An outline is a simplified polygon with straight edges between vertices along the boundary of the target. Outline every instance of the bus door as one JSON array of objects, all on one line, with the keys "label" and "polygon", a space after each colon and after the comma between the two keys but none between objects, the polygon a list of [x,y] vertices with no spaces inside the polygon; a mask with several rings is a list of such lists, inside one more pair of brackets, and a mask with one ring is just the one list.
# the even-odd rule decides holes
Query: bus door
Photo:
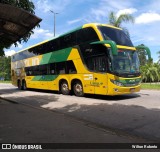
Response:
[{"label": "bus door", "polygon": [[95,94],[99,94],[106,95],[107,93],[107,86],[108,82],[107,75],[107,60],[105,56],[98,56],[94,58],[94,77],[93,81],[94,89]]}]

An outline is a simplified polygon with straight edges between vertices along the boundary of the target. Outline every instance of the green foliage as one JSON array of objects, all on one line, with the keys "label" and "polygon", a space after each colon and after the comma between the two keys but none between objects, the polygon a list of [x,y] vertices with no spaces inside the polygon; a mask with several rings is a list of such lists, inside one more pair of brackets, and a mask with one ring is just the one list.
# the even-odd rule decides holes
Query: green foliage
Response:
[{"label": "green foliage", "polygon": [[[159,82],[160,80],[160,63],[156,62],[158,63],[153,63],[153,59],[148,59],[147,61],[146,54],[145,50],[141,49],[139,50],[138,51],[140,61],[140,65],[142,78],[142,82]],[[143,45],[142,43],[141,45]]]},{"label": "green foliage", "polygon": [[160,65],[160,51],[157,52],[158,56],[158,62]]},{"label": "green foliage", "polygon": [[[35,11],[35,7],[33,2],[29,0],[0,0],[0,3],[12,5],[19,8],[23,9],[33,14],[35,14],[34,9]],[[8,49],[13,43],[5,39],[4,40],[0,42],[0,56],[4,56],[4,48]],[[22,38],[13,44],[17,47],[18,45],[18,43],[27,42],[32,34],[34,33],[32,29],[31,31],[22,37]],[[36,26],[39,27],[39,24]]]},{"label": "green foliage", "polygon": [[[140,66],[142,66],[146,64],[147,64],[147,59],[146,54],[147,56],[145,49],[138,49],[137,51],[140,63]],[[140,46],[144,46],[144,44],[140,44],[142,45],[137,45]]]},{"label": "green foliage", "polygon": [[113,11],[109,13],[109,24],[113,25],[114,26],[122,28],[129,37],[129,31],[124,27],[122,27],[122,23],[126,22],[124,23],[130,23],[128,22],[134,23],[134,17],[132,15],[125,13],[126,14],[121,14],[121,15],[117,17],[115,11],[114,13]]},{"label": "green foliage", "polygon": [[11,57],[0,57],[0,79],[1,79],[4,80],[2,79],[7,80],[11,80]]},{"label": "green foliage", "polygon": [[0,3],[7,4],[9,4],[23,9],[33,14],[35,14],[34,10],[35,8],[35,7],[32,1],[28,0],[0,0]]},{"label": "green foliage", "polygon": [[150,62],[146,64],[142,66],[141,65],[141,69],[142,81],[145,82],[151,82],[149,83],[153,82],[157,82],[160,81],[160,64],[156,63],[154,63]]}]

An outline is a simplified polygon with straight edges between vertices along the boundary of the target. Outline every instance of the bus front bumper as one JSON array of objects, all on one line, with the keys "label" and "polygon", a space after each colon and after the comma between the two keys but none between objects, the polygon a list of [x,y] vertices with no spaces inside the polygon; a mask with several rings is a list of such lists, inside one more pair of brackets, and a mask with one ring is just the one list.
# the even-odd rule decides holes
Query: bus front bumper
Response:
[{"label": "bus front bumper", "polygon": [[113,87],[112,85],[112,89],[111,87],[108,93],[108,95],[116,95],[131,94],[137,92],[139,92],[141,87],[139,86],[141,85],[130,87],[121,87],[114,85]]}]

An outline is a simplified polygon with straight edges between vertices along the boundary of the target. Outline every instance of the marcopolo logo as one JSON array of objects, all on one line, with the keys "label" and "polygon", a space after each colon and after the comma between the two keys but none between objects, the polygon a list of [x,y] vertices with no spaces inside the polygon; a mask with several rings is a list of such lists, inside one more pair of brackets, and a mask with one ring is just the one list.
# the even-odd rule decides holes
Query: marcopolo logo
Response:
[{"label": "marcopolo logo", "polygon": [[131,79],[133,80],[129,80],[129,83],[134,83],[135,81],[135,79]]}]

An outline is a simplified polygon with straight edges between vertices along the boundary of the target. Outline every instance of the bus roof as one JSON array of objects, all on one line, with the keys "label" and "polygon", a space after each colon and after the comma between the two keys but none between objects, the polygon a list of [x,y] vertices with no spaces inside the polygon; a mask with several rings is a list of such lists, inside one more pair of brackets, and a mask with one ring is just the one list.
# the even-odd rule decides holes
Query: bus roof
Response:
[{"label": "bus roof", "polygon": [[66,35],[78,30],[83,28],[90,27],[102,26],[106,26],[111,28],[115,28],[121,30],[123,29],[116,27],[112,25],[107,24],[93,23],[87,23],[89,24],[84,24],[84,25],[69,31],[70,32],[67,32],[63,34],[56,37],[51,38],[40,42],[31,46],[26,48],[19,51],[12,55],[14,55],[18,53],[22,52],[26,50],[37,46],[45,43],[55,39]]}]

